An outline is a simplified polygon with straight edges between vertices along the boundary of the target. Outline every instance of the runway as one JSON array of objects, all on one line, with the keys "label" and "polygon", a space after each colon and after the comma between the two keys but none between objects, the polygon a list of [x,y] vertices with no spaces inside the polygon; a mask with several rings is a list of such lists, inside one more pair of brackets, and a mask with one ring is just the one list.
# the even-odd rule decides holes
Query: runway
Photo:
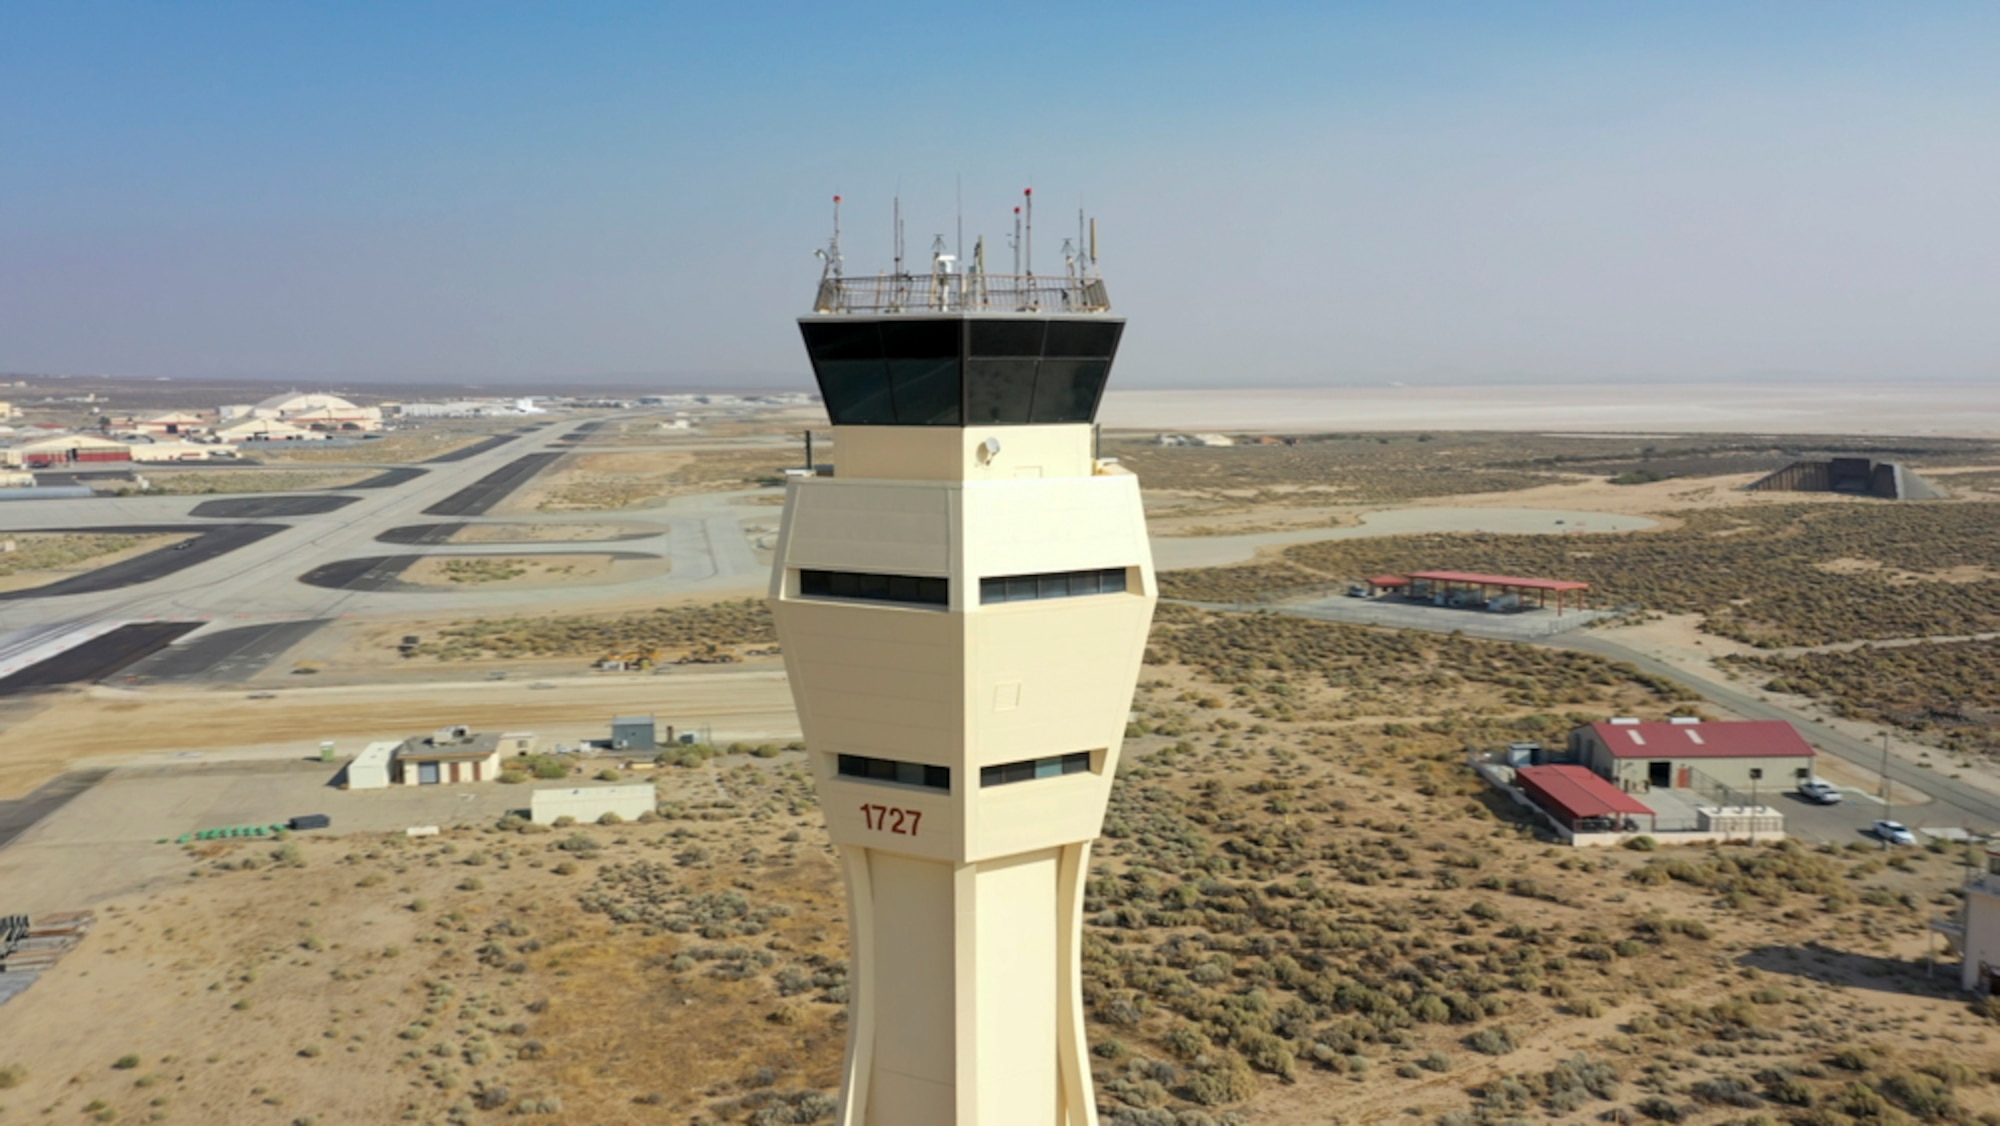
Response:
[{"label": "runway", "polygon": [[423,514],[441,516],[474,516],[483,515],[534,476],[564,455],[560,452],[541,452],[521,457],[439,502],[424,509]]},{"label": "runway", "polygon": [[198,537],[181,545],[165,547],[93,571],[39,587],[0,593],[0,601],[35,600],[109,591],[148,583],[193,567],[286,530],[288,526],[268,523],[187,527],[152,526],[61,529],[66,532],[95,532],[119,534],[151,534],[197,532]]},{"label": "runway", "polygon": [[490,437],[472,445],[427,459],[422,464],[428,465],[461,462],[477,457],[516,440],[521,435],[510,433]]},{"label": "runway", "polygon": [[377,489],[394,487],[416,479],[426,474],[428,470],[415,467],[400,467],[386,470],[378,475],[342,488],[349,489]]},{"label": "runway", "polygon": [[118,683],[139,686],[156,684],[237,683],[247,680],[299,642],[327,623],[323,618],[225,629],[197,636],[185,644],[170,645],[130,665],[117,677]]},{"label": "runway", "polygon": [[178,638],[200,627],[201,622],[139,622],[125,625],[28,667],[0,681],[0,697],[14,695],[34,689],[97,681],[165,647]]},{"label": "runway", "polygon": [[[584,612],[609,602],[749,593],[763,588],[769,575],[745,531],[775,521],[772,509],[745,504],[750,492],[676,497],[645,512],[642,524],[626,513],[510,518],[521,525],[584,522],[619,527],[618,542],[534,541],[541,553],[572,554],[631,548],[671,558],[670,573],[643,573],[613,582],[525,586],[468,584],[464,589],[404,584],[401,571],[425,553],[461,555],[516,554],[531,544],[477,543],[445,545],[466,520],[427,520],[425,510],[447,502],[489,504],[567,452],[555,443],[573,424],[525,439],[513,433],[485,443],[488,452],[434,464],[396,486],[357,491],[343,508],[311,515],[273,516],[260,523],[198,524],[190,509],[218,498],[163,495],[101,497],[86,504],[44,499],[0,505],[0,536],[13,532],[197,533],[186,548],[157,551],[33,590],[0,594],[0,637],[154,617],[212,622],[211,631],[125,671],[135,682],[177,683],[206,675],[205,661],[226,684],[255,664],[268,664],[309,633],[303,622],[352,617],[398,617],[413,613],[468,617],[554,611]],[[384,543],[408,544],[400,556],[383,551]]]}]

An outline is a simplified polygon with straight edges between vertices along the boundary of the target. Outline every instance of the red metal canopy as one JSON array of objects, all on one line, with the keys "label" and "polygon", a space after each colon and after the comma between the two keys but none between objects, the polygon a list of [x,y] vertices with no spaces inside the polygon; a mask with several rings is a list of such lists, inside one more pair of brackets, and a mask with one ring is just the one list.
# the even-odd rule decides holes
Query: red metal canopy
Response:
[{"label": "red metal canopy", "polygon": [[1367,583],[1372,586],[1383,588],[1399,587],[1408,585],[1409,579],[1400,575],[1382,575],[1368,579]]},{"label": "red metal canopy", "polygon": [[1583,766],[1570,764],[1519,767],[1515,776],[1526,793],[1560,819],[1572,825],[1580,819],[1624,815],[1651,816],[1655,812],[1635,798]]},{"label": "red metal canopy", "polygon": [[1453,582],[1487,586],[1496,586],[1553,591],[1580,591],[1590,589],[1590,584],[1585,582],[1504,576],[1446,571],[1412,571],[1409,578],[1443,582]]}]

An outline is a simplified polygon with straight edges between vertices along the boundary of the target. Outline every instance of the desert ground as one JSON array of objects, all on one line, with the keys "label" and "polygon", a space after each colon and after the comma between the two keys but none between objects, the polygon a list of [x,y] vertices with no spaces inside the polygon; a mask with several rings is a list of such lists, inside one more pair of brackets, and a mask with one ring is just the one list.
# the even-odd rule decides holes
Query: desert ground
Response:
[{"label": "desert ground", "polygon": [[[1820,774],[1861,795],[1880,787],[1873,751],[1889,736],[1890,800],[1913,825],[1957,823],[1951,791],[2000,794],[2000,677],[2000,444],[1982,437],[1981,397],[1921,421],[1867,399],[1796,408],[1750,393],[1738,433],[1672,416],[1612,434],[1651,407],[1568,394],[1541,427],[1513,426],[1519,394],[1457,405],[1484,422],[1455,432],[1444,415],[1405,425],[1400,391],[1317,432],[1272,420],[1313,403],[1245,395],[1254,423],[1223,413],[1104,434],[1104,452],[1141,475],[1164,595],[1088,892],[1086,999],[1101,1115],[1107,1126],[1653,1121],[1715,1126],[2000,1122],[2000,1009],[1959,994],[1932,922],[1953,912],[1969,853],[1946,839],[1886,852],[1852,825],[1811,821],[1786,845],[1568,850],[1466,768],[1467,750],[1542,738],[1606,715],[1790,716],[1829,745]],[[259,593],[277,615],[305,597],[324,625],[230,678],[109,679],[0,698],[0,799],[85,770],[106,777],[0,849],[0,910],[95,909],[98,929],[31,989],[0,1007],[0,1121],[462,1122],[805,1123],[829,1120],[844,1038],[846,919],[762,595],[781,469],[797,461],[792,417],[721,419],[691,435],[638,415],[561,440],[567,421],[415,487],[441,497],[534,448],[560,455],[483,514],[442,518],[390,497],[352,505],[349,554],[418,553],[384,590]],[[656,765],[611,755],[566,757],[575,778],[657,779],[660,807],[641,822],[538,829],[514,817],[526,787],[460,786],[384,799],[338,790],[317,755],[465,721],[575,746],[634,712],[698,735]],[[1317,617],[1364,576],[1426,567],[1581,577],[1607,617],[1535,643],[1481,637],[1479,615],[1403,631]],[[1921,504],[1745,489],[1789,460],[1841,451],[1906,462],[1953,493]],[[173,843],[180,832],[310,807],[335,811],[334,831],[252,841]],[[468,427],[366,444],[369,467],[470,447],[483,435]],[[1190,418],[1185,398],[1112,398],[1107,420]],[[382,548],[373,529],[445,519],[464,524],[416,547]],[[352,450],[283,451],[284,472],[349,473]],[[1161,446],[1155,428],[1236,433],[1234,447]],[[88,572],[138,545],[65,563]],[[602,659],[633,654],[648,667],[604,672]],[[406,838],[402,824],[439,824],[439,837]]]}]

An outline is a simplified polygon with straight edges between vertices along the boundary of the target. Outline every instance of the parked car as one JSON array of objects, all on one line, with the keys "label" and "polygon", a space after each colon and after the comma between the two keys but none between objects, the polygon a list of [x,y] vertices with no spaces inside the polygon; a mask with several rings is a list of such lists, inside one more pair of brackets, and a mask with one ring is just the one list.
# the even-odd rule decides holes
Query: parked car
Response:
[{"label": "parked car", "polygon": [[1827,782],[1816,779],[1809,779],[1800,783],[1797,788],[1799,795],[1809,801],[1824,805],[1839,804],[1842,800],[1842,795],[1838,788]]},{"label": "parked car", "polygon": [[1873,825],[1873,832],[1880,839],[1889,843],[1903,845],[1915,845],[1917,842],[1913,832],[1901,823],[1891,820],[1877,820]]}]

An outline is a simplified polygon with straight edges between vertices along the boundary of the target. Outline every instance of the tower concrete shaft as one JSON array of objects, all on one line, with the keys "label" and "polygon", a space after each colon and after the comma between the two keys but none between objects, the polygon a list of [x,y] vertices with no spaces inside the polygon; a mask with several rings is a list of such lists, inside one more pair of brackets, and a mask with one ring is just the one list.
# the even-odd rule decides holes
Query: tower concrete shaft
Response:
[{"label": "tower concrete shaft", "polygon": [[849,1037],[839,1121],[843,1126],[1095,1126],[1081,996],[1081,914],[1091,843],[1099,835],[1157,592],[1136,478],[1093,454],[1092,418],[1122,323],[1105,317],[970,314],[916,318],[934,356],[908,356],[908,317],[815,317],[801,321],[834,424],[834,466],[791,477],[769,595],[820,798],[846,883],[853,943]]}]

